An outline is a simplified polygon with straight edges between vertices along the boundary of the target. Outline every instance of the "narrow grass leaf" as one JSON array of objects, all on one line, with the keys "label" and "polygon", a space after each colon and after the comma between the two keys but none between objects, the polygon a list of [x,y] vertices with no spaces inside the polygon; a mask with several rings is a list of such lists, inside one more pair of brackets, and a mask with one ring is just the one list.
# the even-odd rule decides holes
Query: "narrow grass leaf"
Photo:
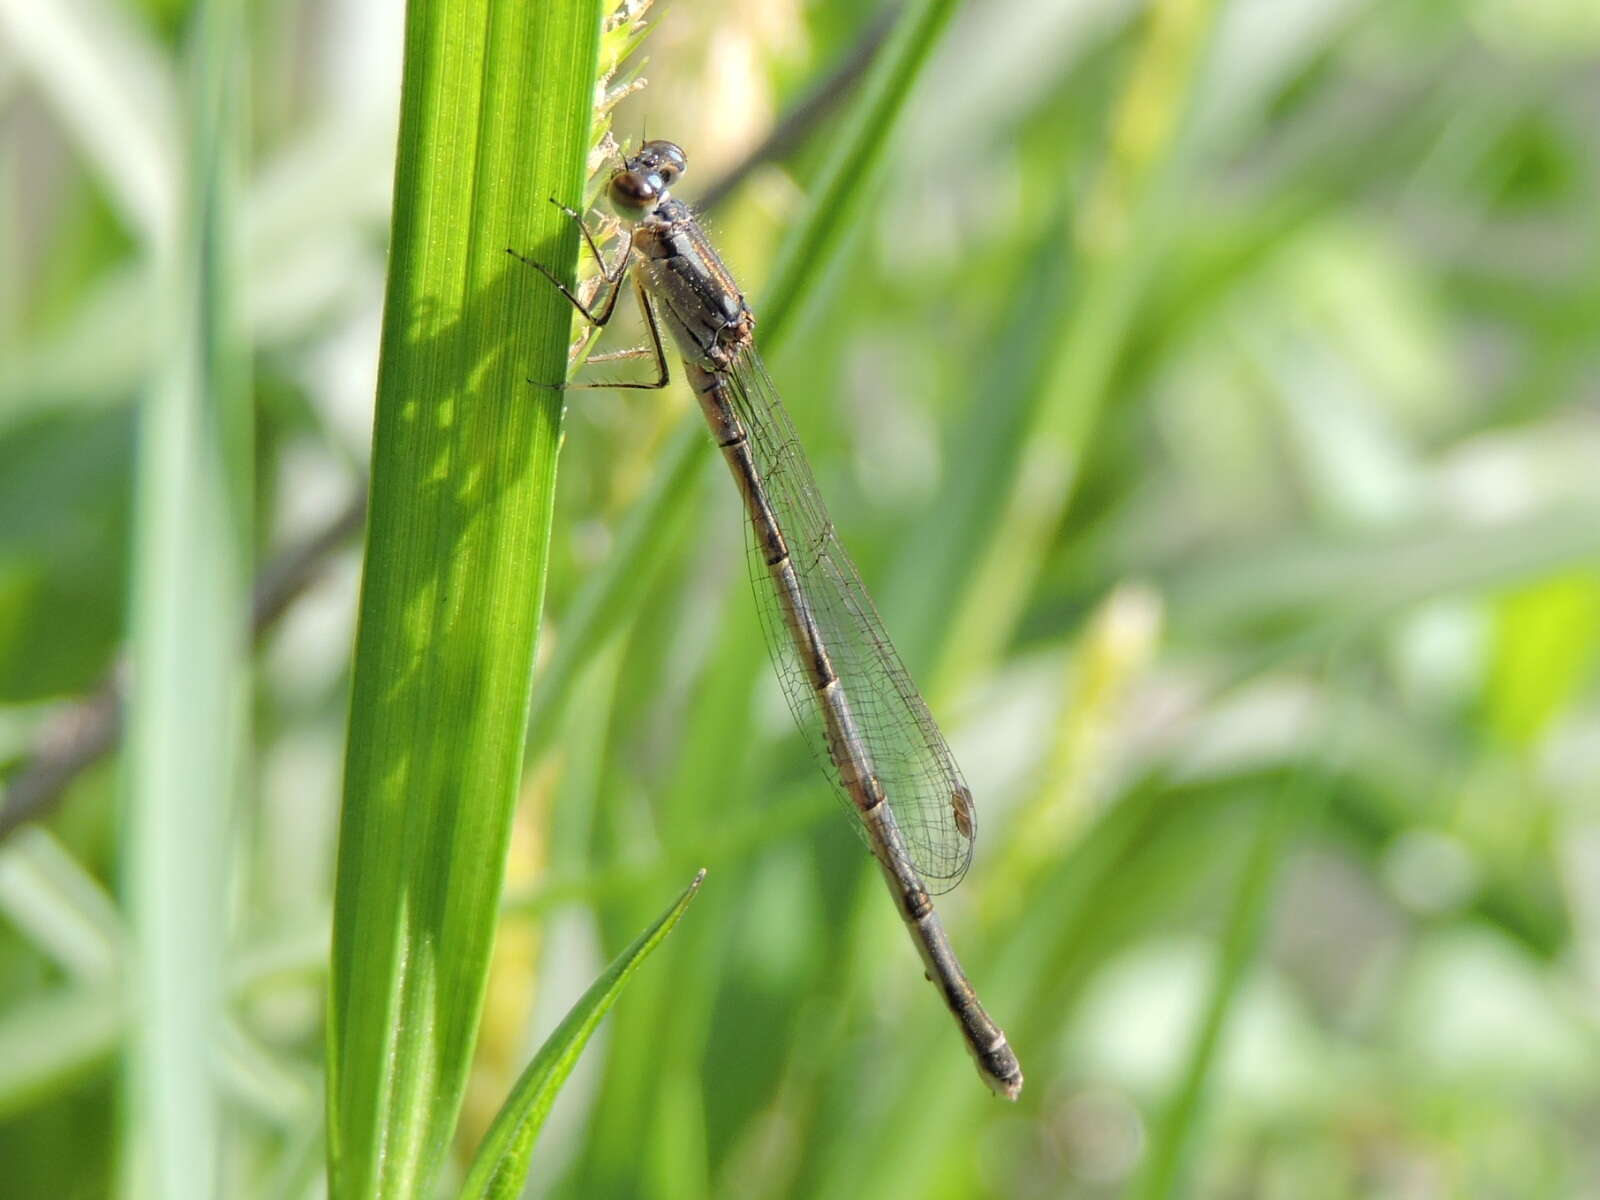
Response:
[{"label": "narrow grass leaf", "polygon": [[1287,838],[1305,807],[1302,797],[1292,791],[1265,804],[1266,811],[1249,852],[1226,927],[1210,991],[1177,1086],[1160,1119],[1138,1183],[1129,1193],[1138,1200],[1155,1200],[1187,1194],[1192,1162],[1221,1053],[1229,1015],[1238,999],[1248,966],[1254,962]]},{"label": "narrow grass leaf", "polygon": [[590,575],[574,600],[556,649],[538,675],[531,703],[528,742],[530,755],[537,755],[544,749],[581,669],[626,621],[634,605],[649,590],[645,583],[653,577],[663,551],[676,543],[673,534],[697,493],[694,484],[697,473],[708,460],[699,419],[681,424],[674,432],[657,467],[657,473],[645,496],[632,508],[617,533],[615,545],[604,568]]},{"label": "narrow grass leaf", "polygon": [[1196,1155],[1231,1013],[1240,997],[1246,974],[1257,958],[1283,860],[1297,834],[1321,809],[1327,777],[1306,764],[1277,795],[1268,800],[1242,870],[1222,937],[1213,981],[1179,1080],[1156,1127],[1143,1169],[1128,1194],[1136,1200],[1157,1200],[1189,1194]]},{"label": "narrow grass leaf", "polygon": [[177,89],[172,64],[154,31],[142,23],[143,9],[102,0],[57,0],[45,5],[23,0],[0,0],[0,41],[7,46],[7,57],[27,70],[97,172],[108,197],[131,231],[151,242],[165,241],[175,230],[181,194],[174,181],[181,180]]},{"label": "narrow grass leaf", "polygon": [[223,1113],[216,1081],[215,1054],[222,1030],[225,873],[231,803],[240,779],[246,715],[253,427],[237,298],[235,174],[243,153],[241,5],[233,0],[198,6],[190,35],[184,220],[180,239],[162,250],[166,369],[145,398],[140,419],[130,636],[133,671],[124,772],[126,814],[123,877],[133,950],[128,1058],[122,1118],[129,1154],[126,1184],[131,1194],[174,1200],[212,1196],[220,1178]]},{"label": "narrow grass leaf", "polygon": [[1069,509],[1116,370],[1144,304],[1149,281],[1169,242],[1190,148],[1185,119],[1220,6],[1213,0],[1162,0],[1148,8],[1129,75],[1109,131],[1110,144],[1098,177],[1065,233],[1078,252],[1081,283],[1061,312],[1062,328],[1040,369],[1031,411],[1021,431],[1023,454],[994,528],[1005,535],[992,537],[982,561],[968,575],[931,691],[944,696],[996,659],[1019,624],[1053,540]]},{"label": "narrow grass leaf", "polygon": [[889,140],[933,49],[959,5],[958,0],[923,0],[910,6],[893,29],[833,156],[827,162],[807,216],[796,236],[787,242],[769,283],[761,316],[760,344],[769,360],[807,296],[836,259],[849,234],[860,226],[859,207],[874,193]]},{"label": "narrow grass leaf", "polygon": [[113,979],[123,964],[125,930],[112,900],[101,885],[51,832],[39,827],[21,828],[0,851],[0,913],[70,977],[83,982]]},{"label": "narrow grass leaf", "polygon": [[508,1200],[521,1194],[537,1137],[557,1095],[596,1028],[617,999],[632,974],[671,931],[697,893],[705,874],[703,868],[673,905],[608,966],[542,1046],[520,1078],[481,1145],[460,1194],[463,1200]]},{"label": "narrow grass leaf", "polygon": [[8,1119],[36,1105],[59,1097],[65,1089],[111,1059],[124,1028],[123,1005],[118,986],[104,986],[47,991],[23,1003],[11,1006],[0,1019],[0,1120]]}]

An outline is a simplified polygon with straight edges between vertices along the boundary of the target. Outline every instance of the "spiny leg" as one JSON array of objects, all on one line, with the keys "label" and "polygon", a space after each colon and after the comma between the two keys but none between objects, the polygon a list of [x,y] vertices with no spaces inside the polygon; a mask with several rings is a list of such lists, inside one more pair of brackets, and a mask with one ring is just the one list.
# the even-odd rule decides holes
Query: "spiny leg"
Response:
[{"label": "spiny leg", "polygon": [[600,268],[600,279],[604,287],[609,288],[604,302],[598,306],[599,312],[593,311],[546,266],[508,247],[506,252],[519,261],[534,268],[547,278],[591,324],[597,327],[604,327],[612,317],[620,291],[620,285],[633,251],[633,240],[630,232],[614,267],[608,267],[590,231],[578,212],[551,197],[550,201],[563,211],[577,226],[587,246]]},{"label": "spiny leg", "polygon": [[[590,389],[604,388],[658,390],[666,387],[670,381],[669,364],[661,332],[659,319],[649,295],[642,282],[635,273],[634,281],[639,303],[651,341],[650,345],[596,356],[589,361],[609,361],[650,356],[654,358],[658,373],[657,380],[648,382],[625,381],[569,382],[565,384],[548,384],[530,379],[529,383],[535,386],[557,390]],[[562,293],[588,318],[587,310],[563,287]]]},{"label": "spiny leg", "polygon": [[650,345],[600,356],[589,361],[601,361],[650,356],[654,357],[658,373],[657,380],[647,382],[625,381],[606,381],[567,383],[567,389],[596,389],[603,388],[657,390],[667,387],[670,381],[669,363],[662,336],[659,319],[650,296],[636,272],[634,282],[640,308],[650,339]]}]

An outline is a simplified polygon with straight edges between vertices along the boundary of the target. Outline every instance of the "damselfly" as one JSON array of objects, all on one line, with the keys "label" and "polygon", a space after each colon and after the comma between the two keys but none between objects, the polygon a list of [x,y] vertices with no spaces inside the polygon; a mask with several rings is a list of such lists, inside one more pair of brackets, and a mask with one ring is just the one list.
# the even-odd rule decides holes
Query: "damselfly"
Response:
[{"label": "damselfly", "polygon": [[754,315],[692,212],[668,191],[687,166],[684,152],[672,142],[647,141],[612,176],[607,193],[611,206],[631,228],[616,265],[609,269],[580,215],[567,208],[601,267],[600,289],[587,305],[543,265],[515,256],[542,271],[596,327],[609,322],[629,266],[652,346],[618,356],[650,355],[658,368],[654,381],[571,384],[575,387],[661,388],[669,382],[669,368],[660,328],[664,322],[682,358],[686,375],[741,493],[748,518],[748,559],[766,637],[781,685],[796,720],[864,834],[927,970],[959,1025],[983,1079],[999,1095],[1015,1099],[1024,1083],[1020,1066],[1002,1031],[986,1014],[955,956],[929,896],[956,886],[970,863],[976,820],[970,793],[936,723],[893,647],[852,561],[839,542],[786,411],[754,345]]}]

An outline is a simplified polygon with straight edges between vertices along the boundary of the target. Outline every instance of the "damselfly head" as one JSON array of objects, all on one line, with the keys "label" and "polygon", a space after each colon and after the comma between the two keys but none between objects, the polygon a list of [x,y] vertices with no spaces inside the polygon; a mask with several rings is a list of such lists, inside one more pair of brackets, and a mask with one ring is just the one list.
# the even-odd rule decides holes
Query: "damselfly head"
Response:
[{"label": "damselfly head", "polygon": [[661,175],[666,185],[671,186],[686,169],[687,164],[685,152],[676,144],[665,140],[651,140],[644,143],[629,165],[634,166],[645,166]]},{"label": "damselfly head", "polygon": [[613,174],[608,189],[608,197],[613,208],[625,219],[638,219],[667,196],[667,190],[686,169],[686,156],[680,147],[667,140],[646,141],[636,153],[626,159],[623,167]]}]

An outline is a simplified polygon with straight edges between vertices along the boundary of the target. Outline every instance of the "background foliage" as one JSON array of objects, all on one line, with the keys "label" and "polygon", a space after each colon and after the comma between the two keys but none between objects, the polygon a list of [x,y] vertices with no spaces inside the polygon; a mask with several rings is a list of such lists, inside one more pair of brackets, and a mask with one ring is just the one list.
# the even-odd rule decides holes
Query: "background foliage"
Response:
[{"label": "background foliage", "polygon": [[[682,392],[571,395],[526,778],[511,850],[508,905],[456,1161],[462,1168],[541,1036],[703,863],[710,869],[696,907],[628,987],[559,1100],[533,1160],[537,1194],[584,1196],[1574,1196],[1596,1190],[1600,987],[1600,413],[1600,18],[1578,0],[1000,1],[958,11],[896,131],[882,184],[852,216],[843,253],[803,295],[772,363],[840,527],[974,784],[982,832],[973,874],[942,906],[971,974],[1029,1072],[1019,1105],[996,1103],[977,1082],[863,854],[789,726],[749,602],[734,494],[702,441],[681,453]],[[30,771],[83,728],[127,632],[135,400],[164,372],[148,317],[178,218],[184,3],[0,0],[0,731],[9,811]],[[242,336],[252,353],[254,550],[267,579],[359,495],[370,433],[401,43],[395,5],[284,2],[247,9],[249,151],[230,210]],[[263,640],[250,679],[253,741],[221,863],[228,886],[222,1166],[228,1195],[301,1196],[318,1188],[326,949],[357,554],[342,545]],[[103,1195],[118,1179],[129,868],[111,760],[88,769],[0,849],[0,1161],[7,1196]],[[619,108],[618,131],[681,140],[692,201],[859,41],[871,20],[850,3],[668,5],[641,51],[649,84]],[[850,104],[744,179],[711,228],[758,306]]]}]

